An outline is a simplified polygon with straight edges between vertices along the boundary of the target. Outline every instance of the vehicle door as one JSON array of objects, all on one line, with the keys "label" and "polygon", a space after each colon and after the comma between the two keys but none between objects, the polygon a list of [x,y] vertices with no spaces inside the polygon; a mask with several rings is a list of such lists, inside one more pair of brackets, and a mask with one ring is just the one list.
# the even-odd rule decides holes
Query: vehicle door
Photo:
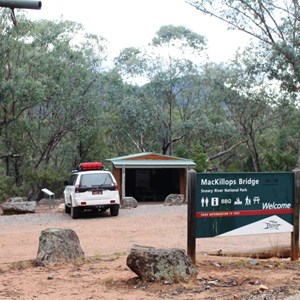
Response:
[{"label": "vehicle door", "polygon": [[65,201],[68,204],[70,204],[70,199],[74,197],[75,190],[75,186],[78,175],[79,174],[72,174],[65,187],[64,193]]}]

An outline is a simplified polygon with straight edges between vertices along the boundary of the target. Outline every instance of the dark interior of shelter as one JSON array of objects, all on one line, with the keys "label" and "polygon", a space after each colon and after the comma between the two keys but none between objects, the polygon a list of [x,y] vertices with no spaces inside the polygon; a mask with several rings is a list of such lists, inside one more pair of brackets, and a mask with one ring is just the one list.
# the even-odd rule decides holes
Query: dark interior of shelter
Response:
[{"label": "dark interior of shelter", "polygon": [[180,169],[163,169],[126,169],[126,177],[125,184],[126,196],[130,196],[134,197],[137,201],[142,202],[153,202],[164,201],[166,197],[170,194],[180,194]]}]

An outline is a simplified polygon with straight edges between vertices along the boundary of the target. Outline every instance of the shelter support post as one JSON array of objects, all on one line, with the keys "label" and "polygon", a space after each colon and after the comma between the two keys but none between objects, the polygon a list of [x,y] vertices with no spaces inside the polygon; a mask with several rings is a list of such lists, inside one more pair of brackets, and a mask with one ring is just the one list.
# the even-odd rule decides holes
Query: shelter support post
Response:
[{"label": "shelter support post", "polygon": [[186,167],[185,172],[185,191],[184,200],[187,204],[189,194],[187,193],[189,193],[188,178],[188,169],[189,171],[188,167]]},{"label": "shelter support post", "polygon": [[125,185],[126,181],[125,174],[126,174],[125,170],[125,166],[122,166],[122,199],[126,196],[125,193]]},{"label": "shelter support post", "polygon": [[188,230],[187,234],[188,238],[187,245],[187,252],[193,263],[194,264],[196,264],[196,172],[195,170],[192,170],[188,171]]}]

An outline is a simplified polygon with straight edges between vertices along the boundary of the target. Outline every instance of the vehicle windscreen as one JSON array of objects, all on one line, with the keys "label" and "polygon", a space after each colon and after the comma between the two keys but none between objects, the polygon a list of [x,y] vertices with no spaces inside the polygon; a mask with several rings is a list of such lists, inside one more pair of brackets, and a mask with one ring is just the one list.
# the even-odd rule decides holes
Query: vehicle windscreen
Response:
[{"label": "vehicle windscreen", "polygon": [[83,187],[92,187],[111,186],[113,183],[112,179],[109,173],[98,173],[96,174],[83,174],[81,177],[81,181],[80,186]]}]

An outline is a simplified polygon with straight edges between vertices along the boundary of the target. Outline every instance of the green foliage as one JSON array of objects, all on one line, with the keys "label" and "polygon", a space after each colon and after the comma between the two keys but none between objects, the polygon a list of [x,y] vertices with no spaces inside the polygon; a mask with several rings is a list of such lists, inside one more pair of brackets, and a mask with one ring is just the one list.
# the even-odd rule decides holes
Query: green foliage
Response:
[{"label": "green foliage", "polygon": [[41,188],[46,188],[53,192],[56,198],[62,197],[63,195],[64,186],[63,182],[69,178],[70,174],[67,170],[63,172],[61,171],[58,172],[52,169],[50,170],[39,171],[38,173],[30,172],[24,174],[24,185],[23,189],[26,194],[34,200],[39,199],[43,196],[41,192]]},{"label": "green foliage", "polygon": [[143,58],[143,54],[142,53],[139,49],[131,47],[132,48],[126,48],[121,51],[118,57],[114,59],[114,62],[116,66],[123,76],[127,77],[130,76],[142,75],[144,72],[145,67],[146,69],[146,62]]},{"label": "green foliage", "polygon": [[197,164],[196,169],[197,172],[205,172],[208,165],[207,159],[207,155],[205,154],[203,150],[203,146],[202,146],[198,144],[194,147],[193,151],[192,156],[193,161]]},{"label": "green foliage", "polygon": [[274,151],[274,148],[273,150],[266,153],[265,156],[264,170],[270,172],[276,172],[291,171],[296,167],[295,163],[297,160],[297,156],[290,153],[286,151],[285,152],[281,151]]},{"label": "green foliage", "polygon": [[176,41],[183,44],[183,46],[188,47],[190,47],[198,50],[203,50],[205,45],[206,41],[205,37],[195,33],[187,28],[183,26],[177,26],[169,25],[167,26],[162,26],[156,34],[157,35],[153,38],[152,43],[156,46],[160,46],[164,44],[169,44],[176,43]]},{"label": "green foliage", "polygon": [[182,144],[178,144],[174,146],[173,151],[173,155],[177,157],[186,158],[190,158],[191,156],[191,149],[189,149],[183,142]]},{"label": "green foliage", "polygon": [[0,202],[2,202],[6,200],[11,197],[27,197],[24,194],[23,188],[19,187],[16,186],[15,182],[15,178],[8,176],[1,176],[0,179]]}]

